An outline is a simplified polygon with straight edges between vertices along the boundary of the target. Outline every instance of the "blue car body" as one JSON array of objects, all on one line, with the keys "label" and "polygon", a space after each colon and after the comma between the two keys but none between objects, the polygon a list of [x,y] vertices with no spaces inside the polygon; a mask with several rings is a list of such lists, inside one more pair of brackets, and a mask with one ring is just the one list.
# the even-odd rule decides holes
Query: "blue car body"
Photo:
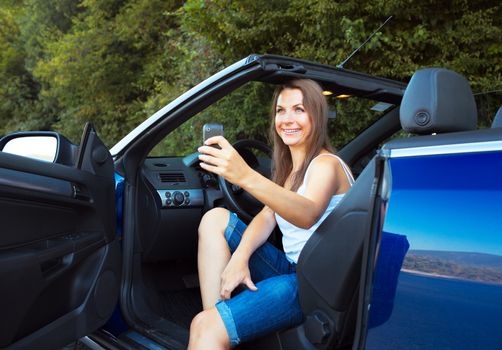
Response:
[{"label": "blue car body", "polygon": [[502,343],[500,329],[502,313],[502,226],[501,214],[502,192],[502,140],[489,134],[483,141],[469,141],[467,134],[464,142],[458,144],[425,146],[418,149],[390,149],[386,158],[386,175],[389,185],[388,201],[382,209],[386,211],[376,265],[370,310],[370,320],[366,349],[388,349],[392,348],[421,349],[498,349]]}]

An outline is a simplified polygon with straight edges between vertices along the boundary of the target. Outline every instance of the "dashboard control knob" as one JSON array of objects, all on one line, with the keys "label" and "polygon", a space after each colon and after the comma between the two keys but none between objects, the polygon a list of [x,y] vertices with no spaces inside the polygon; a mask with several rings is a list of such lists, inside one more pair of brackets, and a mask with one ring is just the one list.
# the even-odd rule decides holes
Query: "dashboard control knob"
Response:
[{"label": "dashboard control knob", "polygon": [[169,192],[165,192],[165,194],[166,198],[170,198],[171,197],[171,193]]},{"label": "dashboard control knob", "polygon": [[183,204],[185,199],[183,194],[181,192],[177,191],[173,193],[173,201],[174,205],[178,206],[182,204]]},{"label": "dashboard control knob", "polygon": [[189,197],[190,195],[188,191],[185,191],[184,193],[185,197]]},{"label": "dashboard control knob", "polygon": [[218,183],[215,180],[212,176],[208,174],[204,174],[202,177],[202,182],[205,187],[209,187],[214,186]]}]

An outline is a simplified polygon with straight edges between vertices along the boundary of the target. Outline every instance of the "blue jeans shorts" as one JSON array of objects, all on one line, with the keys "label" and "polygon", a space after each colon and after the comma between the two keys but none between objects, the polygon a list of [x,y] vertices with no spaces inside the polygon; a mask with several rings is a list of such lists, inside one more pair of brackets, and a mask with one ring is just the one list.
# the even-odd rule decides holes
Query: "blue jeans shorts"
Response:
[{"label": "blue jeans shorts", "polygon": [[[232,345],[251,340],[272,332],[298,325],[304,318],[299,304],[295,264],[290,263],[287,259],[284,252],[278,249],[271,244],[267,242],[254,252],[249,261],[249,267],[252,279],[258,289],[257,291],[245,290],[228,300],[224,301],[220,300],[215,305],[224,323]],[[236,250],[246,226],[235,214],[231,213],[228,225],[225,231],[225,237],[232,253]]]}]

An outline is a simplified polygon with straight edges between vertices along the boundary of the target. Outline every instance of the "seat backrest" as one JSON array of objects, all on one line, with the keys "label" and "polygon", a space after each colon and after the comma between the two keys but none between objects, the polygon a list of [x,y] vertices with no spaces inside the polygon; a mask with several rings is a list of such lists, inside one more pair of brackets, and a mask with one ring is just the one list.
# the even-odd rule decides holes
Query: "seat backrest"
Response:
[{"label": "seat backrest", "polygon": [[300,302],[303,311],[307,318],[312,324],[306,324],[306,336],[310,332],[315,332],[316,322],[320,323],[316,319],[310,320],[309,317],[321,318],[321,322],[329,324],[330,333],[325,340],[326,347],[339,343],[343,340],[342,335],[347,327],[348,313],[355,304],[360,277],[363,243],[368,234],[369,225],[374,197],[370,196],[375,174],[375,158],[365,168],[349,191],[344,197],[337,207],[325,220],[307,242],[300,255],[297,268],[297,273]]},{"label": "seat backrest", "polygon": [[500,106],[496,114],[492,123],[491,128],[501,128],[502,126],[502,106]]}]

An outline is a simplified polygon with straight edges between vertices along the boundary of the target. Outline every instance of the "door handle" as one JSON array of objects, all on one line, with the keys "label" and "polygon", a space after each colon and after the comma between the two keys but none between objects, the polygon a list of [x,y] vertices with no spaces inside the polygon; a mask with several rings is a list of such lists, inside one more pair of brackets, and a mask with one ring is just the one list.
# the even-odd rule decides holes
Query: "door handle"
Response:
[{"label": "door handle", "polygon": [[47,280],[52,279],[64,271],[72,265],[74,253],[74,245],[72,241],[68,241],[64,239],[58,239],[54,240],[48,240],[42,243],[46,247],[40,247],[42,251],[38,255],[39,266],[42,274]]}]

